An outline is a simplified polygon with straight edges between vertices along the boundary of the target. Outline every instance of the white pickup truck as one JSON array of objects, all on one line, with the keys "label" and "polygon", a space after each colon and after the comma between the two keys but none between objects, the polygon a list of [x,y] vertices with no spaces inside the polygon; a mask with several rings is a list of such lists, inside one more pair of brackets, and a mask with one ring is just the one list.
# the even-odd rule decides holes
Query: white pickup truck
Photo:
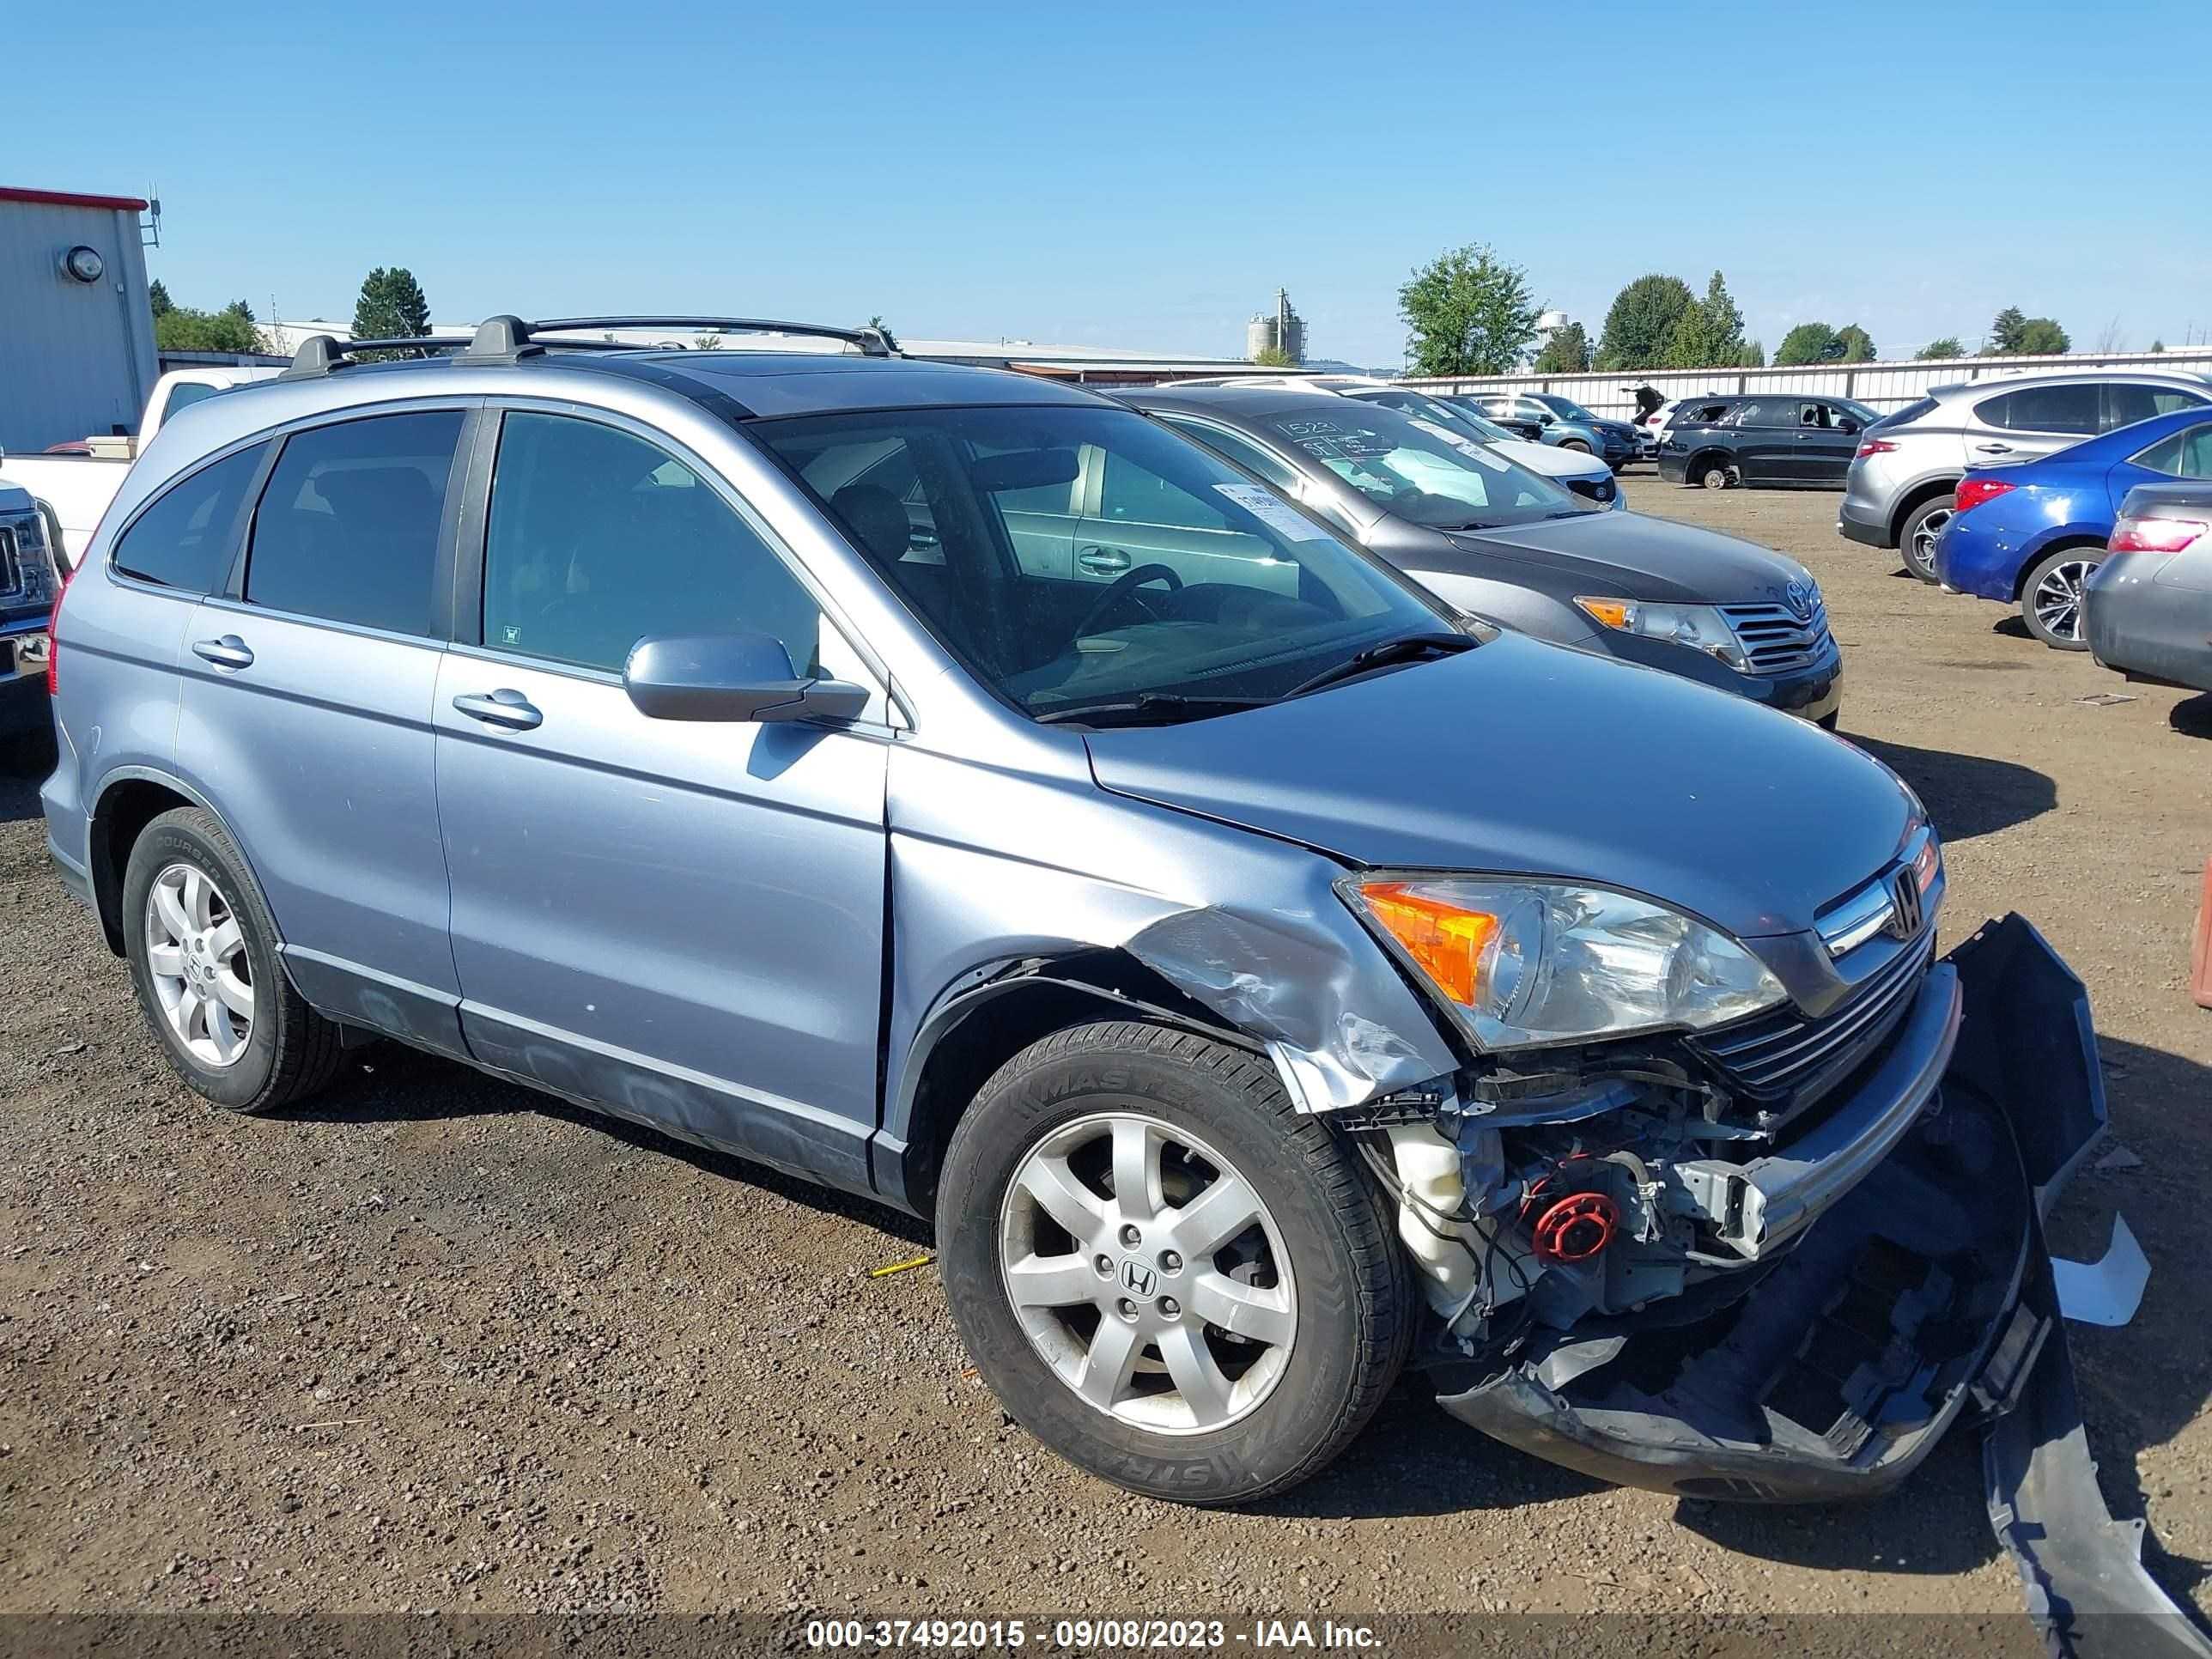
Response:
[{"label": "white pickup truck", "polygon": [[73,567],[106,507],[114,497],[131,462],[167,419],[191,404],[234,386],[269,378],[281,372],[279,368],[209,366],[170,371],[156,380],[137,437],[88,437],[74,453],[0,455],[0,488],[11,485],[29,493],[50,532],[58,532],[60,545],[54,550],[64,571]]}]

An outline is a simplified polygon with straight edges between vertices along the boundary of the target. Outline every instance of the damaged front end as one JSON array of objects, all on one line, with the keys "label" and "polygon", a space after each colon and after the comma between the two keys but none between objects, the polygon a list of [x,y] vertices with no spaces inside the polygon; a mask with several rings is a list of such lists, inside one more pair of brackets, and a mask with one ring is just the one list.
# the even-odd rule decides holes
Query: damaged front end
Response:
[{"label": "damaged front end", "polygon": [[[1860,1025],[1846,1072],[1776,1104],[1746,1099],[1735,1069],[1711,1058],[1741,1053],[1735,1031],[1648,1050],[1588,1050],[1543,1073],[1497,1070],[1473,1078],[1427,1121],[1387,1125],[1404,1239],[1421,1267],[1437,1330],[1429,1356],[1447,1410],[1499,1439],[1610,1480],[1698,1497],[1806,1502],[1881,1490],[1917,1464],[1989,1371],[2032,1360],[2049,1326],[2021,1309],[2040,1206],[2103,1127],[2105,1106],[2081,985],[2027,922],[2014,916],[1986,927],[1941,963],[1917,951],[1843,1016]],[[1813,1026],[1785,1033],[1808,1056],[1832,1049],[1833,1033]]]},{"label": "damaged front end", "polygon": [[1988,1454],[1992,1519],[2027,1583],[2031,1608],[2063,1644],[2087,1614],[2147,1618],[2174,1652],[2212,1653],[2139,1566],[2140,1531],[2111,1521],[2084,1449],[2042,1215],[2105,1126],[2106,1110],[2085,990],[2029,923],[2012,915],[1912,975],[1871,1049],[1802,1113],[1744,1110],[1692,1043],[1674,1054],[1612,1053],[1543,1075],[1475,1078],[1427,1118],[1377,1124],[1391,1151],[1369,1154],[1401,1200],[1401,1236],[1421,1268],[1434,1320],[1425,1358],[1447,1412],[1505,1443],[1612,1482],[1701,1498],[1802,1503],[1872,1495],[1903,1479],[1969,1406],[1994,1423]]}]

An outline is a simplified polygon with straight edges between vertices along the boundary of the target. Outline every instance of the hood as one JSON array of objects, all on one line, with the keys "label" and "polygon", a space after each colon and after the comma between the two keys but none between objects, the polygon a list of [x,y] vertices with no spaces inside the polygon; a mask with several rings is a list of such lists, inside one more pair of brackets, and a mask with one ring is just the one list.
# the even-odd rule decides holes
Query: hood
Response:
[{"label": "hood", "polygon": [[1449,541],[1466,549],[1581,571],[1613,596],[1655,601],[1711,604],[1786,603],[1785,589],[1791,581],[1813,582],[1805,568],[1778,553],[1736,538],[1652,516],[1630,512],[1589,514],[1449,535]]},{"label": "hood", "polygon": [[1686,679],[1507,634],[1462,655],[1398,669],[1280,704],[1179,726],[1106,731],[1087,735],[1094,774],[1102,788],[1301,842],[1358,866],[1553,875],[1628,889],[1696,914],[1743,938],[1806,931],[1819,911],[1873,876],[1899,853],[1917,815],[1912,797],[1893,773],[1848,744],[1803,722]]},{"label": "hood", "polygon": [[1489,448],[1539,475],[1555,477],[1597,477],[1611,476],[1611,469],[1596,457],[1524,440],[1487,440]]}]

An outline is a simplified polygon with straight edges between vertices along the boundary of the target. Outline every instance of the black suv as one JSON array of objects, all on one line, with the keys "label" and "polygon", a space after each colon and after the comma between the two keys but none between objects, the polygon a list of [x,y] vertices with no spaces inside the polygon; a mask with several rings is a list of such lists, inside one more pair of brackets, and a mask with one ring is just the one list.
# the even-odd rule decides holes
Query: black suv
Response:
[{"label": "black suv", "polygon": [[1863,431],[1880,418],[1877,411],[1850,399],[1830,396],[1766,394],[1686,400],[1665,430],[1656,461],[1662,480],[1677,484],[1720,489],[1735,484],[1836,488],[1843,486]]}]

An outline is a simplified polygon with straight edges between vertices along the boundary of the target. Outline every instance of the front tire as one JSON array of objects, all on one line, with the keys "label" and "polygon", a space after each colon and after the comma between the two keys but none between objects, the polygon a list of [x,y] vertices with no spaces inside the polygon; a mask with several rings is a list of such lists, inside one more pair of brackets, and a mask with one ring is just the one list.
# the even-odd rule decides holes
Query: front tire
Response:
[{"label": "front tire", "polygon": [[2085,545],[2055,550],[2041,557],[2028,573],[2022,587],[2020,604],[2023,621],[2031,635],[2051,648],[2074,652],[2087,651],[2088,644],[2083,629],[2083,586],[2101,562],[2101,549]]},{"label": "front tire", "polygon": [[1361,1429],[1402,1369],[1413,1326],[1408,1268],[1376,1191],[1352,1154],[1322,1121],[1295,1112],[1266,1061],[1200,1036],[1141,1023],[1079,1026],[1042,1040],[1010,1060],[980,1091],[948,1148],[936,1215],[939,1247],[954,1320],[980,1374],[1018,1422],[1056,1453],[1105,1480],[1144,1495],[1205,1505],[1249,1502],[1298,1484],[1328,1464]]},{"label": "front tire", "polygon": [[1936,543],[1955,514],[1953,498],[1947,493],[1923,503],[1908,516],[1899,532],[1899,551],[1906,569],[1920,580],[1932,585],[1939,583],[1935,560]]},{"label": "front tire", "polygon": [[132,846],[124,880],[122,909],[126,951],[143,1012],[177,1073],[193,1090],[219,1106],[242,1113],[268,1112],[309,1096],[326,1085],[340,1064],[339,1031],[299,998],[276,959],[277,933],[266,903],[228,831],[215,816],[199,808],[179,808],[154,817]]}]

